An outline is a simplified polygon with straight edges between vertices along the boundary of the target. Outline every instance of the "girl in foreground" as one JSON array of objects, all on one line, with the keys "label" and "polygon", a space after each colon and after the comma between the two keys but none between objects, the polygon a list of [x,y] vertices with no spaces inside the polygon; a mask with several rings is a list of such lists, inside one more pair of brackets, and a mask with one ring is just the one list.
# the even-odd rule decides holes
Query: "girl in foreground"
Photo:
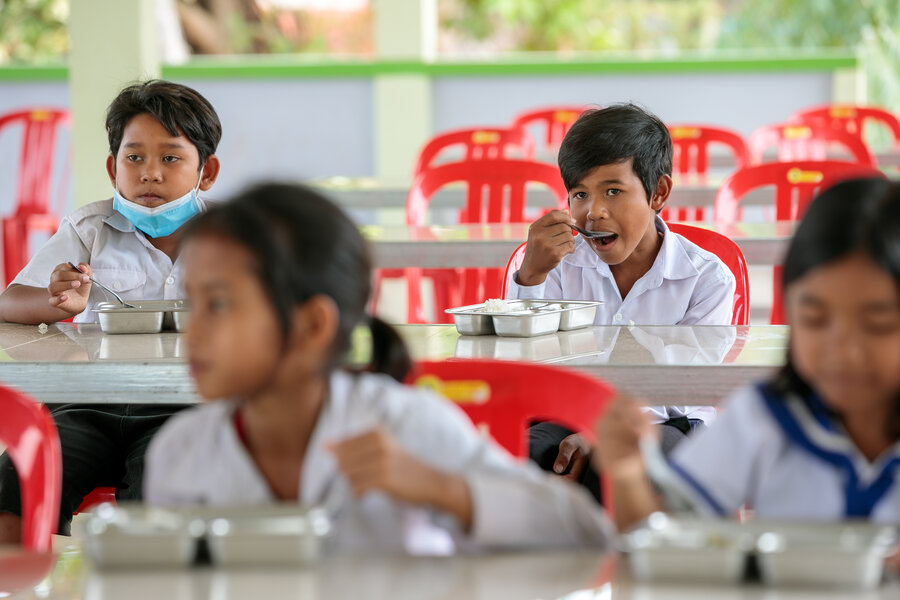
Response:
[{"label": "girl in foreground", "polygon": [[[281,502],[328,505],[338,513],[330,543],[341,549],[389,549],[420,553],[448,553],[462,546],[603,545],[611,529],[602,511],[584,491],[519,462],[481,436],[458,407],[427,392],[399,384],[410,364],[401,340],[388,325],[364,313],[370,290],[370,265],[366,246],[355,225],[326,199],[300,186],[269,184],[253,188],[228,203],[211,208],[189,224],[184,249],[186,291],[193,310],[186,337],[191,373],[202,398],[217,401],[180,413],[153,439],[147,459],[146,498],[150,504],[248,505]],[[373,370],[393,375],[347,372],[339,368],[355,327],[368,322],[373,338]]]},{"label": "girl in foreground", "polygon": [[[789,248],[783,271],[784,300],[791,331],[787,362],[773,379],[736,391],[713,426],[678,447],[668,459],[680,486],[702,513],[729,516],[744,504],[751,506],[758,517],[832,521],[855,518],[894,524],[900,522],[900,214],[900,184],[874,179],[843,182],[827,190],[811,204]],[[647,478],[638,448],[639,437],[652,432],[633,401],[617,399],[598,428],[598,457],[613,486],[617,523],[623,531],[658,508]]]}]

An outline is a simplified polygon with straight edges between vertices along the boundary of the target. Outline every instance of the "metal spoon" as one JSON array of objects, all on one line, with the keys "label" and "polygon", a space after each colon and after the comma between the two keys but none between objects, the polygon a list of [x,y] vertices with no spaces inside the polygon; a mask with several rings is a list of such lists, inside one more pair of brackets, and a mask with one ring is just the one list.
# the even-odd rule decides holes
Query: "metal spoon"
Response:
[{"label": "metal spoon", "polygon": [[[88,276],[91,281],[102,289],[111,294],[125,307],[132,308],[138,308],[138,307],[125,301],[120,297],[118,293],[114,291],[110,288],[96,280],[92,276]],[[70,261],[69,264],[78,272],[84,274],[75,264]]]},{"label": "metal spoon", "polygon": [[570,227],[586,238],[595,239],[597,238],[608,237],[613,234],[610,232],[605,232],[589,231],[582,228],[576,225],[570,225]]}]

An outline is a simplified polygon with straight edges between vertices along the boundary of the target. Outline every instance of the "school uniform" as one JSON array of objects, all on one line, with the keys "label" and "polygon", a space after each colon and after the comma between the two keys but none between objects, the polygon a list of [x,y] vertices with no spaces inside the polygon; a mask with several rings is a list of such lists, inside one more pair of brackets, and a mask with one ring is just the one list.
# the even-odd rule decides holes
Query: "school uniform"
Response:
[{"label": "school uniform", "polygon": [[[142,232],[113,208],[113,200],[109,199],[92,203],[78,209],[61,220],[57,231],[38,251],[11,283],[43,288],[49,287],[51,273],[57,265],[70,261],[76,264],[82,262],[90,264],[95,278],[117,292],[126,300],[180,299],[185,297],[181,263],[178,258],[173,263],[168,255],[154,247]],[[86,309],[74,318],[75,323],[94,322],[98,321],[94,308],[101,302],[116,302],[115,298],[97,286],[92,286]],[[199,199],[201,208],[205,208],[205,203]]]},{"label": "school uniform", "polygon": [[751,506],[759,517],[777,519],[840,520],[850,518],[865,518],[876,522],[895,524],[900,522],[900,442],[896,443],[873,462],[868,461],[857,449],[840,424],[815,394],[783,396],[764,383],[742,388],[732,396],[715,424],[680,445],[669,458],[682,488],[702,513],[729,517],[743,504]]},{"label": "school uniform", "polygon": [[[543,283],[533,286],[518,285],[514,276],[507,294],[508,298],[587,300],[602,301],[595,314],[595,325],[731,325],[735,277],[718,257],[677,234],[670,232],[664,221],[657,216],[655,222],[657,230],[663,237],[663,242],[651,268],[637,280],[623,301],[609,265],[602,261],[581,236],[576,237],[574,253],[568,255],[549,273]],[[669,406],[648,408],[655,422],[661,423],[673,419],[694,419],[706,422],[715,418],[715,410],[710,407]]]},{"label": "school uniform", "polygon": [[[523,546],[605,545],[611,538],[610,524],[602,510],[581,488],[547,475],[527,463],[520,462],[480,435],[460,408],[432,393],[400,384],[384,375],[335,372],[331,375],[329,395],[321,411],[305,455],[298,494],[300,505],[324,504],[336,511],[334,530],[327,543],[342,551],[384,550],[416,553],[441,554],[478,547]],[[234,418],[237,403],[223,401],[202,405],[180,414],[167,423],[152,442],[148,452],[145,486],[147,501],[152,504],[266,505],[277,501],[239,437]],[[432,509],[406,504],[377,491],[354,500],[327,444],[377,428],[383,428],[414,457],[438,469],[461,474],[466,479],[472,496],[474,512],[472,530],[465,535],[451,516]]]},{"label": "school uniform", "polygon": [[[115,487],[119,500],[140,500],[142,496],[144,454],[152,436],[171,415],[186,407],[178,405],[101,404],[65,404],[52,407],[51,412],[59,433],[63,463],[63,480],[60,510],[59,533],[68,534],[72,515],[80,505],[84,496],[96,487]],[[90,203],[61,219],[57,232],[41,248],[11,283],[44,288],[48,287],[53,269],[62,262],[89,263],[96,278],[116,291],[126,300],[177,299],[185,297],[180,259],[174,262],[163,252],[152,246],[144,234],[113,208],[113,199]],[[19,482],[12,462],[5,453],[0,458],[0,511],[21,514]],[[92,286],[85,310],[73,319],[78,324],[98,321],[94,309],[98,303],[116,300],[98,286]]]}]

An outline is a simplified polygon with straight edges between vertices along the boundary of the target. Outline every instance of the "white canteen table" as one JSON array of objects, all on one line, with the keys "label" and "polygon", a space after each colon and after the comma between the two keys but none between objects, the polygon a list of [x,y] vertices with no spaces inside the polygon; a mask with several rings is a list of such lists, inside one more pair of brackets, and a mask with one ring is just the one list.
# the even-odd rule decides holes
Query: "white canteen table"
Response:
[{"label": "white canteen table", "polygon": [[[577,369],[603,379],[622,390],[656,404],[676,404],[717,405],[736,387],[769,376],[784,361],[789,329],[785,326],[624,326],[598,326],[534,337],[460,336],[453,325],[398,325],[397,329],[406,342],[414,360],[443,360],[455,358],[485,358],[541,362]],[[43,335],[35,325],[0,324],[0,383],[25,391],[39,401],[50,404],[71,403],[195,403],[197,399],[188,368],[183,334],[168,332],[156,334],[109,335],[102,332],[98,324],[52,324]]]}]

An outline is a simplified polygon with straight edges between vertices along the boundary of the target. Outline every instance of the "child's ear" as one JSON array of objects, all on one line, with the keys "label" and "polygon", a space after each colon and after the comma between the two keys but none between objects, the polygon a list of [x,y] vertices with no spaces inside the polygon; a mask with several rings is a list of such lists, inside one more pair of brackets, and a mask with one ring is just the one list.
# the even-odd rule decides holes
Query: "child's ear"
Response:
[{"label": "child's ear", "polygon": [[291,333],[288,346],[293,350],[300,350],[301,355],[310,357],[330,359],[339,323],[339,313],[336,305],[332,298],[323,294],[314,296],[293,310]]},{"label": "child's ear", "polygon": [[203,172],[199,187],[200,190],[205,191],[209,190],[215,182],[220,171],[220,161],[216,155],[209,155],[203,165]]},{"label": "child's ear", "polygon": [[115,157],[111,154],[107,156],[106,165],[106,169],[112,186],[115,187],[116,183],[116,172]]},{"label": "child's ear", "polygon": [[670,175],[663,174],[658,180],[655,193],[650,200],[650,208],[658,213],[665,205],[672,191],[673,181]]}]

